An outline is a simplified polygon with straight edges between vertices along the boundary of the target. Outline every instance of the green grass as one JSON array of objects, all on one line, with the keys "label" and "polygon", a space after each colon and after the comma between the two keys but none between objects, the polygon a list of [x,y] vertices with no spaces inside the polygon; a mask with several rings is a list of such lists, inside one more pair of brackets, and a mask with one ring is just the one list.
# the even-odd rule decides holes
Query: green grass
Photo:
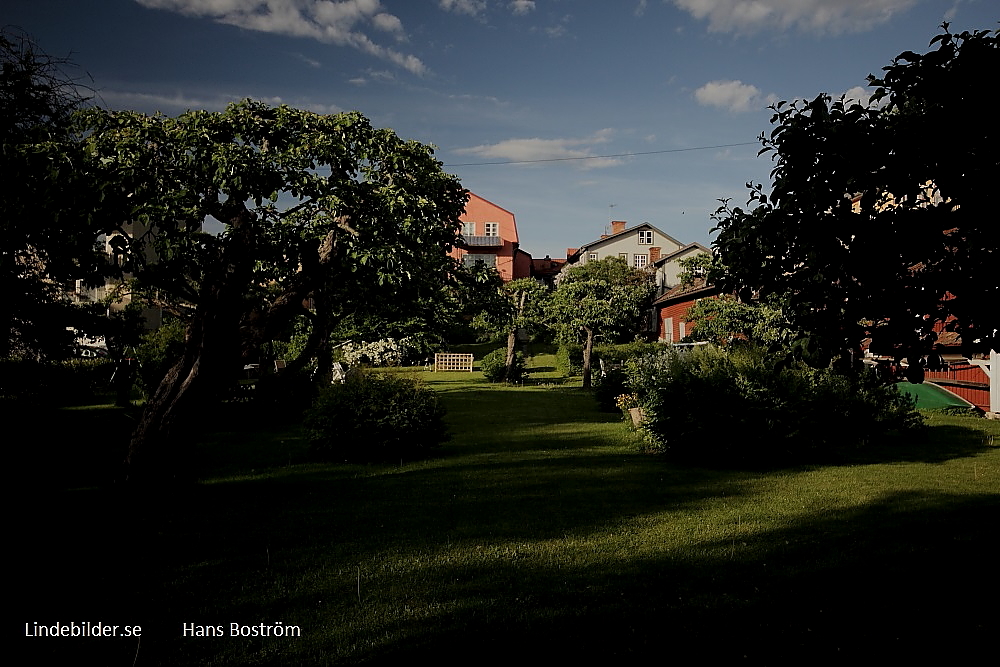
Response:
[{"label": "green grass", "polygon": [[[90,620],[144,624],[139,665],[322,664],[394,663],[423,656],[445,663],[624,656],[659,660],[743,659],[764,663],[937,656],[963,662],[986,651],[996,624],[995,521],[1000,505],[1000,423],[931,413],[926,438],[865,449],[836,464],[758,471],[680,467],[640,453],[634,436],[615,415],[597,412],[589,394],[539,373],[540,384],[521,387],[489,386],[478,373],[436,374],[408,368],[444,394],[454,438],[432,459],[403,465],[321,465],[306,462],[304,443],[295,429],[269,430],[247,425],[213,433],[197,446],[193,461],[202,481],[127,496],[115,489],[99,488],[22,493],[27,539],[15,540],[31,591],[22,605],[25,621]],[[181,623],[226,624],[233,622],[294,624],[303,628],[301,639],[181,639]],[[92,650],[104,664],[133,664],[135,642],[32,641],[37,663]]]}]

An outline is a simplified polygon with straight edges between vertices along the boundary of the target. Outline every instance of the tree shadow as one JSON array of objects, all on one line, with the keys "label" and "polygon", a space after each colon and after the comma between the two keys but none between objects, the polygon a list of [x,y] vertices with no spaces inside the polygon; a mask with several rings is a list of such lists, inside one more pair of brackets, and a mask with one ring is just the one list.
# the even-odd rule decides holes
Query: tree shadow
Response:
[{"label": "tree shadow", "polygon": [[[577,390],[456,391],[452,415],[462,423],[502,400],[506,417],[529,423],[501,431],[498,423],[476,423],[475,438],[460,440],[448,457],[415,465],[308,465],[185,486],[132,490],[98,489],[20,496],[30,509],[17,529],[22,575],[32,586],[19,606],[28,618],[96,618],[148,626],[143,638],[143,664],[196,664],[232,662],[235,656],[262,664],[326,664],[395,661],[416,656],[590,658],[615,656],[779,660],[903,655],[916,658],[939,651],[960,657],[986,648],[986,631],[995,624],[979,611],[996,593],[987,564],[997,494],[893,493],[865,506],[795,516],[779,528],[712,541],[693,539],[657,554],[630,551],[588,552],[608,528],[661,512],[692,516],[719,498],[745,503],[770,492],[775,479],[755,471],[672,466],[607,445],[608,416],[578,408],[591,397]],[[194,642],[180,638],[180,623],[274,622],[300,623],[312,637],[300,645],[246,641]],[[126,654],[132,644],[108,645],[70,641],[43,644],[43,657]],[[950,450],[949,457],[974,455],[982,444],[965,430],[942,432],[945,439],[959,435],[969,441]],[[537,430],[550,421],[539,410],[574,414],[572,429]],[[451,544],[485,549],[488,556],[450,560]],[[428,561],[426,566],[406,569],[405,580],[390,566],[394,558]],[[884,454],[874,462],[909,460]],[[561,558],[545,558],[548,544]]]}]

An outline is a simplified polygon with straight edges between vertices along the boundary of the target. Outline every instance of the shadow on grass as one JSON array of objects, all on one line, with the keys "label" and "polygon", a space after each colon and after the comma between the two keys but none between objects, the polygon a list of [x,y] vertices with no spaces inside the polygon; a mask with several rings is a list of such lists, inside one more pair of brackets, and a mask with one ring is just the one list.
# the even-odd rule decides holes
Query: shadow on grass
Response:
[{"label": "shadow on grass", "polygon": [[[123,493],[112,489],[22,495],[27,507],[15,541],[30,590],[20,607],[28,620],[90,619],[145,625],[139,664],[349,664],[396,661],[428,655],[444,660],[540,657],[711,657],[765,660],[947,654],[953,659],[981,654],[994,624],[979,609],[995,600],[996,586],[988,569],[997,493],[956,495],[934,492],[891,493],[863,506],[795,513],[770,530],[740,530],[736,520],[709,509],[724,501],[754,506],[775,493],[783,475],[672,466],[629,450],[625,429],[614,419],[595,410],[589,393],[570,389],[482,389],[466,385],[462,391],[444,390],[456,438],[438,459],[404,466],[301,465],[251,473],[272,463],[264,440],[244,449],[244,475],[197,485]],[[276,623],[301,625],[301,640],[184,639],[180,624]],[[100,662],[129,664],[134,645],[68,641],[33,645],[42,657],[97,655]],[[238,430],[201,448],[206,462],[236,454],[246,431]],[[982,433],[968,428],[941,436],[968,438],[952,455],[968,456],[982,448]],[[701,527],[702,520],[734,522],[723,539]],[[659,529],[644,534],[646,517],[655,517]]]},{"label": "shadow on grass", "polygon": [[991,605],[998,591],[991,568],[992,520],[1000,506],[996,495],[954,497],[943,494],[893,494],[867,507],[804,519],[784,529],[737,540],[693,545],[656,558],[617,556],[581,568],[549,567],[535,558],[511,556],[478,566],[441,567],[427,575],[435,580],[428,590],[445,590],[455,604],[430,620],[401,620],[379,630],[395,640],[380,642],[364,654],[365,659],[394,660],[420,655],[454,655],[469,652],[497,657],[597,658],[613,656],[740,659],[769,662],[789,660],[939,658],[962,662],[987,654],[992,644],[996,617]]}]

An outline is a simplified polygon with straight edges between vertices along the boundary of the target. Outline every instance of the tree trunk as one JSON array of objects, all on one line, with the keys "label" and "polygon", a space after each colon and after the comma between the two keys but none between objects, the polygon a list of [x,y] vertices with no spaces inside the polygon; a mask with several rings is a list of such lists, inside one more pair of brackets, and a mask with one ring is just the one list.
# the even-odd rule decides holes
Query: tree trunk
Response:
[{"label": "tree trunk", "polygon": [[515,323],[508,335],[506,358],[505,362],[506,366],[504,380],[508,382],[512,379],[513,369],[515,357],[516,335],[518,330],[517,323],[520,322],[523,315],[527,295],[527,291],[522,291],[520,295],[519,305]]},{"label": "tree trunk", "polygon": [[244,292],[251,273],[253,253],[252,214],[241,205],[230,219],[231,233],[220,253],[219,260],[204,276],[194,316],[187,330],[184,354],[169,371],[147,403],[130,441],[124,464],[124,479],[176,476],[183,464],[179,447],[191,439],[183,437],[205,422],[199,413],[210,405],[233,378],[240,362],[239,329]]},{"label": "tree trunk", "polygon": [[512,379],[515,356],[516,338],[516,329],[512,329],[508,335],[506,354],[506,368],[504,378],[504,380],[508,382]]},{"label": "tree trunk", "polygon": [[591,359],[594,339],[594,330],[587,327],[583,327],[586,334],[586,338],[583,351],[583,388],[587,389],[591,388],[592,384]]}]

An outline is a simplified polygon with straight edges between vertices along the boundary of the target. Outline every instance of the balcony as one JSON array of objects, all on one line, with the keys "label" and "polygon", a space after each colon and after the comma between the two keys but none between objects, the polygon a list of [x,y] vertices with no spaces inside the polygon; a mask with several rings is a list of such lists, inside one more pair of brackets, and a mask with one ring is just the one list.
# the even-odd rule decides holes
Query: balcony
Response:
[{"label": "balcony", "polygon": [[462,244],[471,247],[503,247],[503,241],[502,237],[496,236],[464,235],[462,238]]}]

